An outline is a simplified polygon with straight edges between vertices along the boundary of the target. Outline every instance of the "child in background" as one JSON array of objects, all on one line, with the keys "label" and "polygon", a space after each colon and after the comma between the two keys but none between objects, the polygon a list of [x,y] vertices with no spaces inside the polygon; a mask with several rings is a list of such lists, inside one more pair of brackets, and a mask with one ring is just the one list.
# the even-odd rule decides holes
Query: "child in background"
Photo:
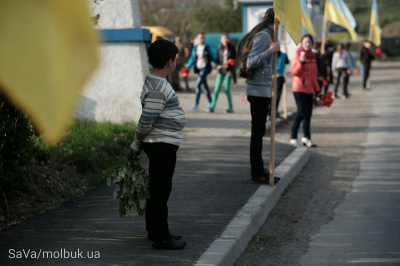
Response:
[{"label": "child in background", "polygon": [[[202,90],[203,86],[207,97],[209,104],[211,104],[212,100],[210,91],[208,86],[207,79],[207,75],[211,72],[212,68],[211,61],[217,63],[216,58],[212,50],[209,45],[205,43],[205,36],[203,33],[199,33],[197,37],[198,42],[193,48],[188,62],[185,67],[190,68],[194,65],[194,71],[198,76],[196,84],[195,98],[195,102],[191,108],[192,110],[197,111]],[[209,106],[207,110],[211,107]]]},{"label": "child in background", "polygon": [[233,113],[233,109],[232,98],[230,90],[231,82],[235,69],[235,63],[236,53],[235,48],[230,42],[229,35],[225,33],[221,35],[221,41],[218,47],[217,52],[217,68],[218,72],[215,85],[213,99],[211,103],[210,108],[206,111],[213,112],[215,108],[218,98],[222,83],[224,83],[224,89],[227,97],[228,103],[228,108],[224,113]]}]

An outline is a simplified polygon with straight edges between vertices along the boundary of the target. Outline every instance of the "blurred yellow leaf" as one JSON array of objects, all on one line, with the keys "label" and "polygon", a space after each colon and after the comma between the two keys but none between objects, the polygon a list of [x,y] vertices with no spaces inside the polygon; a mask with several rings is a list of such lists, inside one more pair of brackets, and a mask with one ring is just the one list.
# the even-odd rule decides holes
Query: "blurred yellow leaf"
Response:
[{"label": "blurred yellow leaf", "polygon": [[73,115],[74,110],[79,100],[81,91],[99,63],[97,44],[98,39],[92,25],[89,12],[85,0],[0,0],[0,85],[5,92],[30,118],[49,143],[53,144],[60,140],[61,136],[68,126]]}]

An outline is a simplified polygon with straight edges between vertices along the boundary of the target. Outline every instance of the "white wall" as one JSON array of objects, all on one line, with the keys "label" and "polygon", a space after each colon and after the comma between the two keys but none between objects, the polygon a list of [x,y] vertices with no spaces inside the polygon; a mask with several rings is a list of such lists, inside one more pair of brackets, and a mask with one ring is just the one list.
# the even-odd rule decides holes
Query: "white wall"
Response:
[{"label": "white wall", "polygon": [[[246,34],[248,32],[261,21],[267,9],[273,7],[273,1],[265,1],[259,0],[261,1],[243,0],[238,1],[244,4],[243,8],[245,13],[244,16],[247,21],[243,21],[244,25],[245,25],[244,30]],[[281,50],[284,51],[286,50],[286,53],[288,53],[289,61],[295,53],[297,46],[290,37],[290,35],[285,31],[286,36],[287,37],[283,38],[282,33],[282,28],[280,25],[278,35],[278,39],[281,45]]]},{"label": "white wall", "polygon": [[[78,118],[96,121],[109,121],[117,123],[134,121],[138,120],[141,112],[140,95],[144,79],[148,72],[148,64],[146,48],[144,42],[139,42],[119,43],[104,43],[100,45],[101,64],[97,72],[89,82],[82,94],[82,102],[75,112]],[[90,0],[90,3],[93,15],[100,14],[98,29],[111,29],[141,27],[141,20],[137,0],[109,0],[97,1],[97,5]]]},{"label": "white wall", "polygon": [[267,5],[251,5],[247,6],[246,10],[247,24],[247,28],[245,33],[249,32],[254,27],[259,23],[261,22],[265,14],[266,10],[273,7],[272,3]]}]

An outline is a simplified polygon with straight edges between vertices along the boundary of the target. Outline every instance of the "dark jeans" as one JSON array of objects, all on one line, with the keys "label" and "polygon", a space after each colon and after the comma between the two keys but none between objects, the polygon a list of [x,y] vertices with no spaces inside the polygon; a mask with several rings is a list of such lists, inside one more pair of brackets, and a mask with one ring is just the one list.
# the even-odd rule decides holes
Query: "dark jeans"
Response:
[{"label": "dark jeans", "polygon": [[251,174],[252,178],[259,179],[265,171],[262,155],[263,137],[265,133],[266,128],[266,124],[268,112],[270,108],[271,98],[262,97],[248,96],[247,98],[250,104],[251,118],[251,129],[250,150],[250,154]]},{"label": "dark jeans", "polygon": [[195,94],[196,92],[195,101],[195,106],[198,106],[202,89],[202,85],[204,88],[204,90],[209,103],[211,104],[212,100],[211,94],[209,88],[207,81],[207,78],[208,72],[206,67],[200,69],[198,75],[198,77],[196,83],[196,89]]},{"label": "dark jeans", "polygon": [[172,187],[172,180],[176,163],[176,154],[179,146],[160,142],[158,143],[143,143],[143,148],[149,159],[150,194],[150,198],[146,202],[145,216],[146,222],[146,230],[154,235],[154,240],[167,240],[169,236],[168,215],[168,209],[167,204]]},{"label": "dark jeans", "polygon": [[303,134],[305,138],[311,139],[310,127],[313,105],[313,94],[308,94],[300,92],[293,92],[296,103],[297,109],[297,113],[293,121],[293,122],[291,130],[291,139],[297,139],[298,131],[299,128],[301,123],[303,124]]},{"label": "dark jeans", "polygon": [[369,64],[363,64],[362,79],[362,86],[363,88],[367,88],[367,83],[369,78],[371,65]]},{"label": "dark jeans", "polygon": [[348,95],[348,91],[349,75],[347,72],[347,68],[338,68],[337,71],[337,76],[335,88],[334,94],[335,92],[335,96],[339,96],[336,94],[338,93],[338,89],[340,85],[340,81],[343,75],[343,95],[347,97]]}]

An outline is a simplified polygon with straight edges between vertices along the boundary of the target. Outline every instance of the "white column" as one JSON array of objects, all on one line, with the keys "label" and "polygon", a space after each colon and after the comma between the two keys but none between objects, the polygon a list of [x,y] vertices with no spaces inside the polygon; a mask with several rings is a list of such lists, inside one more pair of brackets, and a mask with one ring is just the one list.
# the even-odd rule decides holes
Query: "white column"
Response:
[{"label": "white column", "polygon": [[[110,121],[116,123],[138,121],[141,112],[140,95],[144,79],[148,72],[148,62],[146,48],[144,42],[116,42],[114,43],[102,43],[100,46],[101,64],[97,72],[89,82],[82,94],[82,101],[76,112],[78,118],[96,121]],[[100,17],[97,29],[115,29],[141,27],[141,22],[139,8],[137,0],[100,0],[96,1],[90,0],[91,7],[93,16],[100,13]]]}]

